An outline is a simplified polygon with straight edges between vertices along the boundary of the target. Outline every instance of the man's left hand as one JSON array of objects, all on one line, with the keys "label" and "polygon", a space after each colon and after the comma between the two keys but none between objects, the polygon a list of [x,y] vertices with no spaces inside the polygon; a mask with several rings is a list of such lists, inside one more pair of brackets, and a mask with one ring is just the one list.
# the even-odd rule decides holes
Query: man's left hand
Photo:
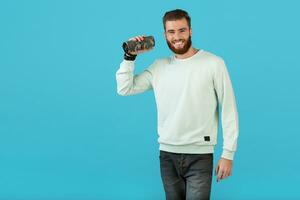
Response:
[{"label": "man's left hand", "polygon": [[231,176],[232,172],[232,160],[224,159],[226,158],[221,158],[218,162],[217,167],[216,165],[215,175],[217,175],[217,182],[219,182],[221,180],[226,178],[227,177]]}]

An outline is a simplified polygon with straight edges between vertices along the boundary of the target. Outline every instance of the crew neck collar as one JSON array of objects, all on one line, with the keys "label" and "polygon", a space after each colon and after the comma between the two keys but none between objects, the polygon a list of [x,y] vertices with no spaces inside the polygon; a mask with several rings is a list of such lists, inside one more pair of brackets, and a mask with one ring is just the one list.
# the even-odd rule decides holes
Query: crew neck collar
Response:
[{"label": "crew neck collar", "polygon": [[181,59],[180,58],[176,58],[175,53],[172,57],[172,59],[176,61],[183,62],[187,61],[192,59],[203,52],[204,50],[203,49],[199,49],[195,54],[187,58]]}]

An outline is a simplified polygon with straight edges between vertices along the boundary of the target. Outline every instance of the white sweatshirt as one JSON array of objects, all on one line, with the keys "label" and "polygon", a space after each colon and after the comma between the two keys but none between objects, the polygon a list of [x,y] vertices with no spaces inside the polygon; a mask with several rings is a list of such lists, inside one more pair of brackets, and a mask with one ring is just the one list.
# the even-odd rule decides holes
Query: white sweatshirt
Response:
[{"label": "white sweatshirt", "polygon": [[237,147],[237,141],[239,129],[238,122],[238,116],[234,94],[229,75],[223,59],[204,50],[199,50],[195,55],[185,59],[178,59],[174,55],[168,58],[158,59],[140,74],[134,75],[134,61],[123,60],[116,74],[117,84],[117,92],[121,95],[132,95],[153,89],[156,101],[158,118],[158,141],[160,145],[160,150],[177,153],[191,153],[196,154],[209,153],[213,153],[217,141],[218,123],[218,104],[222,107],[223,149],[222,157],[228,159],[232,160]]}]

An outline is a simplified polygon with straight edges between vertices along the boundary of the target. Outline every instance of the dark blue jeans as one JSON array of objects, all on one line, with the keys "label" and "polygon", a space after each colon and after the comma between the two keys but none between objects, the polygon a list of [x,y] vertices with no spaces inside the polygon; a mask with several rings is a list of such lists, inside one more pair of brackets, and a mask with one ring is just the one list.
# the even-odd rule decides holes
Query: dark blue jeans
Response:
[{"label": "dark blue jeans", "polygon": [[210,199],[213,165],[213,154],[189,154],[173,153],[164,151],[160,151],[160,165],[161,175],[167,200],[206,200]]}]

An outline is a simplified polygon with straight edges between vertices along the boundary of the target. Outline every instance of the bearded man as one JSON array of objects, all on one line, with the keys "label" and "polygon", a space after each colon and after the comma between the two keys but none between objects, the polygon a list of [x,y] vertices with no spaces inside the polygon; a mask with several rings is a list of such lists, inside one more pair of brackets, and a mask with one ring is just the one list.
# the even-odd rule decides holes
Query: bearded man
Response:
[{"label": "bearded man", "polygon": [[[191,18],[187,12],[180,9],[167,11],[163,17],[164,35],[168,46],[174,54],[169,57],[157,59],[146,69],[141,74],[134,74],[136,56],[146,51],[132,52],[124,51],[124,58],[116,75],[118,94],[124,96],[137,94],[152,89],[154,93],[157,107],[157,128],[160,153],[160,172],[167,200],[202,200],[210,199],[213,167],[213,154],[217,139],[219,111],[220,106],[223,135],[223,151],[214,171],[219,181],[232,175],[232,164],[237,145],[237,141],[239,129],[238,122],[238,115],[234,93],[228,71],[223,59],[205,50],[192,47],[192,39]],[[145,37],[141,35],[128,39],[141,42]]]}]

